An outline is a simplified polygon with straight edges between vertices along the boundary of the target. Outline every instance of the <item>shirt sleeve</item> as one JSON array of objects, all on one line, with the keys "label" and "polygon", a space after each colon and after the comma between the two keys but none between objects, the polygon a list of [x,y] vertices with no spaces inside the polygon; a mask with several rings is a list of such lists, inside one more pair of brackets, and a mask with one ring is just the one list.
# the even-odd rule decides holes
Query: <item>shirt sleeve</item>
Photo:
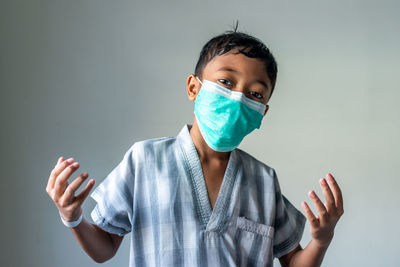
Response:
[{"label": "shirt sleeve", "polygon": [[134,169],[134,160],[132,151],[134,146],[132,146],[125,154],[122,160],[106,177],[91,194],[91,196],[97,203],[95,207],[91,213],[91,217],[95,224],[104,230],[110,233],[122,236],[130,232],[132,227],[133,201]]},{"label": "shirt sleeve", "polygon": [[281,192],[278,180],[274,170],[275,181],[276,199],[276,211],[275,222],[274,226],[275,228],[273,248],[273,253],[275,258],[279,258],[282,256],[287,254],[297,247],[301,240],[304,229],[306,218],[300,211],[293,206],[290,202]]}]

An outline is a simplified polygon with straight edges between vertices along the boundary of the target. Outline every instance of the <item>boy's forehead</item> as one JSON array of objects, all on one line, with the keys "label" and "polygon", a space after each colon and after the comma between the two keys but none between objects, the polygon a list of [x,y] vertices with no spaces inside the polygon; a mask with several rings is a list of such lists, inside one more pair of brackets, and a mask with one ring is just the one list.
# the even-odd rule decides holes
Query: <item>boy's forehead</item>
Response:
[{"label": "boy's forehead", "polygon": [[233,52],[232,50],[222,55],[217,55],[205,66],[204,70],[216,71],[230,68],[239,72],[246,72],[257,76],[262,77],[269,81],[264,62],[259,59],[247,57],[247,56],[234,50]]}]

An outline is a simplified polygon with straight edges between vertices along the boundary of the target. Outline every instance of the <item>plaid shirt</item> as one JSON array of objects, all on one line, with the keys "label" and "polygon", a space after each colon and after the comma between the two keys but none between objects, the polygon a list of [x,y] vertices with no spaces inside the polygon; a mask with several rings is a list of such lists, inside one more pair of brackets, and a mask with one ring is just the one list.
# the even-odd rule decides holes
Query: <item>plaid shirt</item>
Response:
[{"label": "plaid shirt", "polygon": [[276,174],[274,170],[238,148],[232,151],[214,209],[211,208],[199,158],[189,132],[191,125],[185,125],[177,136],[151,139],[134,143],[125,154],[122,160],[93,192],[90,196],[98,202],[91,214],[94,223],[108,232],[122,236],[132,231],[130,254],[130,266],[263,266],[272,266],[274,257],[279,258],[294,249],[300,242],[304,228],[305,218],[281,193]]}]

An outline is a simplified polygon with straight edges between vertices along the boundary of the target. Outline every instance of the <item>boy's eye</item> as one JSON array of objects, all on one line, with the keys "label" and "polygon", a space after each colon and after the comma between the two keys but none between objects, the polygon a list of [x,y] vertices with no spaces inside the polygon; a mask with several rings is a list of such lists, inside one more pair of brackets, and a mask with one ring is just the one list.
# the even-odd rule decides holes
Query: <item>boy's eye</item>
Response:
[{"label": "boy's eye", "polygon": [[262,99],[263,97],[260,93],[252,91],[251,93],[250,91],[250,94],[258,99]]},{"label": "boy's eye", "polygon": [[225,79],[219,79],[218,81],[222,83],[223,84],[230,86],[232,85],[230,81]]}]

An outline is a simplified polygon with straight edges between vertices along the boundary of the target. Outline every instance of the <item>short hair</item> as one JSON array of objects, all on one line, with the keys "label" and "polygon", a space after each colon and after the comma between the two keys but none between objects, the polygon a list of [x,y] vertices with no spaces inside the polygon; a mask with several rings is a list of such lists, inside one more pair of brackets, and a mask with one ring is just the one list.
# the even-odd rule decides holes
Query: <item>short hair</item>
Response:
[{"label": "short hair", "polygon": [[273,55],[265,44],[257,38],[245,33],[236,31],[237,27],[237,23],[234,29],[235,30],[227,31],[211,39],[203,46],[197,63],[195,69],[195,76],[201,77],[202,72],[205,67],[215,56],[219,56],[224,54],[235,48],[239,48],[238,53],[241,53],[250,58],[257,58],[264,62],[267,75],[272,85],[271,96],[275,86],[277,77],[277,64]]}]

